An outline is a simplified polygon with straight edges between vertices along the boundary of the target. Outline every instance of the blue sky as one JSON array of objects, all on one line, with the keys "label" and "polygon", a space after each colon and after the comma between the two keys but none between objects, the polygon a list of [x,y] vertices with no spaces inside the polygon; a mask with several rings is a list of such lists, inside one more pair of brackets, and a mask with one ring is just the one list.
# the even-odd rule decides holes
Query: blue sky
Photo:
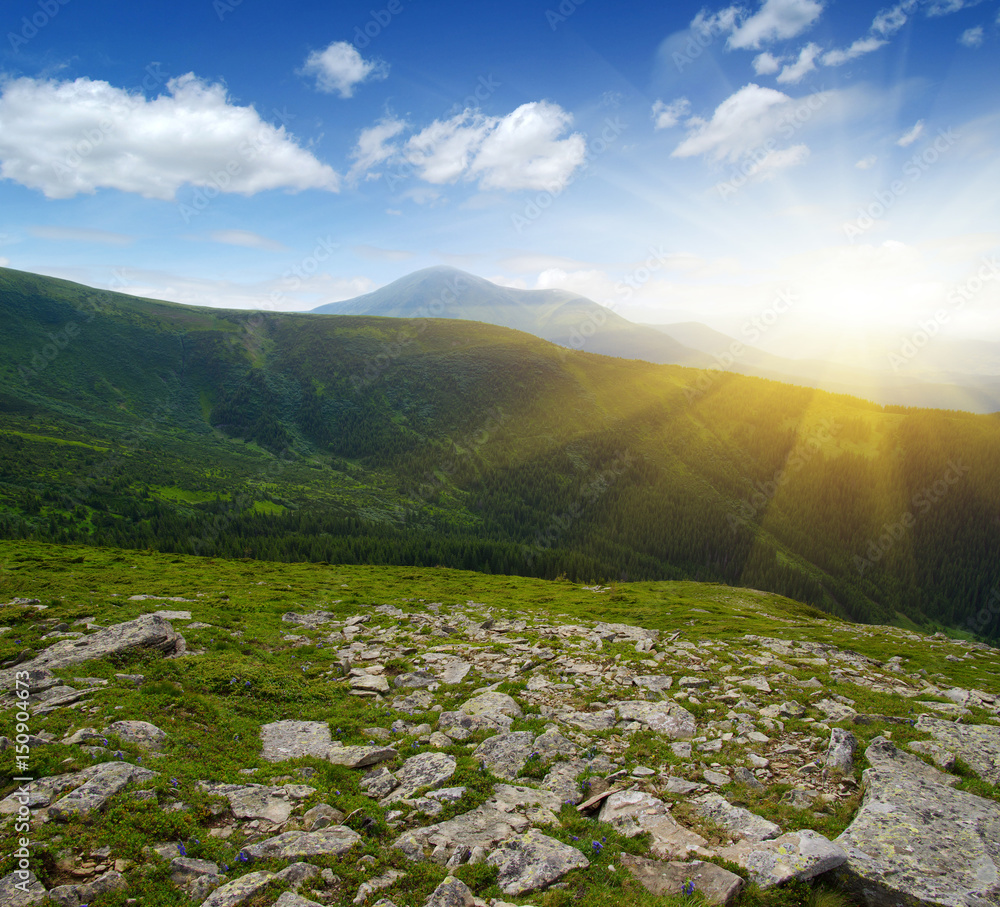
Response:
[{"label": "blue sky", "polygon": [[758,345],[788,354],[812,352],[808,339],[864,328],[906,335],[931,317],[946,334],[1000,340],[1000,16],[996,0],[909,0],[885,5],[815,0],[748,0],[737,5],[549,0],[478,4],[400,0],[296,4],[291,9],[261,0],[179,0],[144,4],[73,0],[11,0],[0,19],[0,264],[184,303],[296,311],[366,292],[421,267],[447,263],[514,287],[562,287],[583,293],[633,319],[658,322],[697,320],[734,334],[783,298],[795,299]]}]

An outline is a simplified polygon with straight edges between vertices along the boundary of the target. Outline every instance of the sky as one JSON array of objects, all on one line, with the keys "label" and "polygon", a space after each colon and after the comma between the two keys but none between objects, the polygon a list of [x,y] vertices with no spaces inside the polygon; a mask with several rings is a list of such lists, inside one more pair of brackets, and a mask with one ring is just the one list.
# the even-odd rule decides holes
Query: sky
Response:
[{"label": "sky", "polygon": [[506,0],[501,4],[382,0],[284,4],[255,0],[149,0],[7,0],[0,22],[0,265],[179,303],[296,312],[368,292],[422,267],[449,264],[509,286],[577,291],[633,320],[660,324],[695,320],[740,337],[756,322],[756,346],[791,355],[811,353],[834,337],[935,335],[1000,341],[1000,11],[996,0],[906,0],[888,5],[830,0],[748,0],[737,5],[593,0]]}]

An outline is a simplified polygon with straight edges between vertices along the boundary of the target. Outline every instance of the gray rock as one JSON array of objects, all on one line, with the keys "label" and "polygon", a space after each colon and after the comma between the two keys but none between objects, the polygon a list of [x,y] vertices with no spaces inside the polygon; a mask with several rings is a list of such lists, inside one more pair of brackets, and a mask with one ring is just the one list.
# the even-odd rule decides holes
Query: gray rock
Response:
[{"label": "gray rock", "polygon": [[20,871],[16,870],[0,879],[0,903],[7,907],[31,907],[42,904],[47,897],[47,891],[30,870]]},{"label": "gray rock", "polygon": [[331,747],[331,736],[328,724],[324,722],[284,720],[264,725],[261,729],[262,750],[261,757],[268,762],[277,762],[307,756],[325,758]]},{"label": "gray rock", "polygon": [[779,826],[741,807],[734,806],[718,794],[709,793],[695,799],[694,804],[699,814],[726,829],[734,838],[752,841],[762,841],[774,838],[782,833]]},{"label": "gray rock", "polygon": [[745,785],[755,790],[761,791],[764,790],[764,786],[749,769],[743,766],[738,766],[733,769],[734,780],[738,783]]},{"label": "gray rock", "polygon": [[339,855],[345,853],[362,839],[351,829],[344,826],[335,826],[313,832],[295,831],[288,832],[244,848],[245,852],[253,859],[299,859],[311,856],[326,855]]},{"label": "gray rock", "polygon": [[[209,794],[223,796],[228,800],[234,816],[241,819],[263,819],[276,825],[284,824],[289,819],[293,807],[292,798],[285,787],[278,788],[261,785],[237,785],[200,781],[197,786]],[[315,792],[315,788],[307,787],[307,796]]]},{"label": "gray rock", "polygon": [[471,890],[461,880],[449,875],[438,886],[425,902],[425,907],[475,907],[475,898]]},{"label": "gray rock", "polygon": [[362,768],[386,761],[395,759],[398,754],[394,748],[374,745],[364,746],[332,747],[328,752],[326,757],[329,762],[339,765],[344,765],[350,768]]},{"label": "gray rock", "polygon": [[187,857],[174,857],[170,863],[171,882],[178,886],[182,886],[202,876],[219,876],[219,866],[214,862]]},{"label": "gray rock", "polygon": [[775,839],[762,841],[741,841],[735,845],[718,851],[718,856],[735,863],[748,871],[753,882],[763,889],[783,884],[792,880],[806,881],[843,865],[847,860],[847,855],[841,847],[814,831],[804,830],[783,835]]},{"label": "gray rock", "polygon": [[399,786],[399,782],[394,774],[384,766],[379,766],[370,770],[359,783],[359,787],[372,797],[378,799],[385,797]]},{"label": "gray rock", "polygon": [[382,675],[377,675],[365,673],[350,677],[350,686],[352,690],[379,693],[390,693],[390,687],[387,679]]},{"label": "gray rock", "polygon": [[921,715],[916,724],[917,729],[930,733],[936,742],[951,751],[966,763],[984,780],[993,785],[1000,785],[1000,727],[989,725],[967,725],[932,717],[928,715]]},{"label": "gray rock", "polygon": [[20,671],[33,671],[41,669],[55,670],[132,650],[152,651],[167,656],[182,654],[185,650],[184,639],[164,620],[154,615],[147,614],[130,621],[103,629],[89,636],[58,642],[24,664],[0,672],[0,689],[12,689],[16,673]]},{"label": "gray rock", "polygon": [[453,740],[458,741],[466,740],[474,733],[481,730],[504,733],[509,731],[514,720],[509,716],[501,713],[484,713],[472,715],[460,710],[449,712],[442,712],[439,717],[438,726],[439,731]]},{"label": "gray rock", "polygon": [[440,682],[438,678],[433,674],[427,671],[423,670],[401,674],[394,678],[393,685],[399,688],[424,688],[433,689],[437,687]]},{"label": "gray rock", "polygon": [[672,677],[663,675],[641,675],[633,678],[632,681],[635,686],[647,689],[655,693],[665,693],[671,689],[673,680]]},{"label": "gray rock", "polygon": [[80,907],[88,904],[93,900],[106,894],[122,890],[126,887],[126,882],[121,873],[111,870],[87,883],[75,886],[71,885],[60,886],[49,891],[48,896],[54,902],[64,907]]},{"label": "gray rock", "polygon": [[858,713],[854,708],[831,699],[824,699],[814,704],[817,708],[826,716],[827,720],[834,722],[849,720]]},{"label": "gray rock", "polygon": [[503,715],[513,718],[523,718],[523,712],[515,700],[509,695],[493,691],[482,694],[467,701],[461,705],[459,710],[471,716],[483,715],[492,716]]},{"label": "gray rock", "polygon": [[549,728],[535,739],[533,751],[538,753],[540,759],[547,761],[555,759],[560,756],[571,757],[578,755],[579,748],[571,741],[554,728]]},{"label": "gray rock", "polygon": [[346,817],[340,810],[336,809],[325,803],[320,803],[310,809],[303,814],[302,819],[307,831],[317,831],[335,825],[341,825]]},{"label": "gray rock", "polygon": [[415,829],[400,836],[392,845],[412,860],[421,860],[427,857],[427,850],[432,850],[446,858],[457,846],[490,850],[499,842],[514,834],[526,831],[531,825],[527,817],[514,810],[519,803],[498,802],[495,795],[494,799],[469,812],[446,821]]},{"label": "gray rock", "polygon": [[387,803],[412,797],[419,789],[429,787],[433,788],[438,787],[455,773],[457,763],[454,756],[436,752],[425,752],[409,758],[395,774],[398,786],[386,799]]},{"label": "gray rock", "polygon": [[101,742],[108,743],[103,734],[92,728],[82,728],[64,738],[61,742],[66,745],[79,745],[91,742]]},{"label": "gray rock", "polygon": [[76,819],[88,820],[94,813],[103,809],[111,798],[133,783],[149,780],[157,776],[156,772],[122,762],[110,762],[91,767],[75,774],[85,779],[82,784],[70,793],[64,796],[49,808],[49,815],[60,821],[68,821]]},{"label": "gray rock", "polygon": [[268,885],[275,878],[273,873],[264,871],[249,873],[218,888],[202,903],[201,907],[236,907],[248,900]]},{"label": "gray rock", "polygon": [[358,905],[363,904],[372,894],[390,887],[395,884],[398,880],[405,877],[405,873],[395,870],[390,870],[380,876],[369,880],[360,885],[352,903]]},{"label": "gray rock", "polygon": [[731,780],[727,774],[708,769],[707,769],[702,772],[702,777],[707,781],[715,786],[720,787],[729,784]]},{"label": "gray rock", "polygon": [[854,758],[858,743],[857,739],[853,733],[842,728],[832,728],[831,735],[825,760],[824,775],[834,772],[838,772],[844,775],[852,775],[854,770]]},{"label": "gray rock", "polygon": [[534,751],[535,735],[528,731],[517,732],[497,735],[486,740],[474,750],[473,757],[487,766],[498,777],[508,780],[515,780]]},{"label": "gray rock", "polygon": [[674,896],[689,893],[684,886],[693,882],[694,891],[701,895],[708,904],[728,905],[738,896],[744,885],[743,878],[713,864],[699,861],[685,862],[664,862],[624,853],[621,857],[621,863],[646,890],[657,896]]},{"label": "gray rock", "polygon": [[592,712],[573,712],[560,716],[560,720],[582,730],[591,732],[612,729],[618,720],[618,712],[614,709],[605,709]]},{"label": "gray rock", "polygon": [[844,849],[849,860],[834,873],[838,883],[867,907],[891,907],[900,903],[913,904],[983,905],[1000,903],[1000,804],[951,787],[957,780],[896,749],[887,739],[877,737],[865,752],[872,767],[864,772],[865,797],[850,827],[834,841]]},{"label": "gray rock", "polygon": [[614,703],[619,719],[628,722],[637,722],[653,730],[673,738],[686,739],[694,736],[696,732],[696,723],[693,715],[677,703],[670,701],[650,702],[638,700]]},{"label": "gray rock", "polygon": [[650,835],[650,852],[659,859],[685,858],[693,853],[702,856],[709,856],[708,843],[702,836],[681,826],[670,814],[667,804],[644,791],[628,790],[614,793],[605,799],[599,814],[599,820],[610,824],[627,837],[633,837],[645,833]]},{"label": "gray rock", "polygon": [[454,659],[444,664],[441,675],[441,683],[446,685],[461,683],[472,668],[471,663],[460,659]]},{"label": "gray rock", "polygon": [[151,723],[143,721],[132,720],[115,722],[104,729],[103,736],[116,735],[123,743],[132,744],[143,750],[150,752],[160,752],[168,736],[165,732]]},{"label": "gray rock", "polygon": [[305,862],[296,862],[291,864],[276,874],[275,878],[277,881],[286,882],[294,887],[299,885],[308,880],[316,878],[320,875],[320,871],[317,867]]},{"label": "gray rock", "polygon": [[324,907],[318,902],[308,899],[292,892],[286,891],[278,898],[273,907]]},{"label": "gray rock", "polygon": [[500,868],[497,883],[505,895],[516,896],[543,888],[557,881],[573,869],[589,867],[589,861],[579,850],[547,836],[534,829],[524,834],[503,841],[487,859],[488,864]]}]

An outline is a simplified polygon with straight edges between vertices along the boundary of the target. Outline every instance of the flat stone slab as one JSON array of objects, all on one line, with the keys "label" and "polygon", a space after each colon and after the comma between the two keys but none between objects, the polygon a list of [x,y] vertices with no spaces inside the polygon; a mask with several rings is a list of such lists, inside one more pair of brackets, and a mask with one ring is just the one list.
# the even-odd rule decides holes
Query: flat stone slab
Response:
[{"label": "flat stone slab", "polygon": [[718,794],[710,793],[699,797],[694,800],[695,807],[702,816],[713,821],[727,830],[734,838],[752,841],[762,841],[775,838],[781,834],[781,827],[741,807],[734,806]]},{"label": "flat stone slab", "polygon": [[488,864],[499,868],[497,884],[507,896],[516,896],[543,888],[557,881],[573,869],[589,867],[589,860],[577,849],[534,830],[503,841],[487,859]]},{"label": "flat stone slab", "polygon": [[361,840],[360,836],[351,829],[344,826],[335,826],[312,832],[296,831],[288,832],[244,848],[245,852],[253,859],[300,859],[311,856],[338,855],[345,853]]},{"label": "flat stone slab", "polygon": [[514,780],[525,766],[534,749],[535,735],[529,731],[494,735],[482,743],[473,752],[473,757],[488,767],[493,774],[505,780]]},{"label": "flat stone slab", "polygon": [[865,752],[872,767],[864,772],[865,796],[861,807],[847,830],[834,841],[847,853],[847,862],[834,872],[836,880],[846,891],[870,907],[891,907],[898,904],[941,905],[1000,905],[1000,804],[953,788],[956,779],[895,748],[891,742],[879,736]]},{"label": "flat stone slab", "polygon": [[737,897],[744,887],[744,882],[741,877],[714,864],[699,861],[685,862],[652,860],[639,856],[623,853],[620,859],[621,863],[646,890],[657,896],[673,896],[692,893],[687,886],[693,883],[693,891],[701,895],[709,904],[728,905]]},{"label": "flat stone slab", "polygon": [[459,710],[469,715],[494,715],[501,714],[513,718],[523,718],[523,711],[514,699],[509,695],[493,691],[482,694],[467,701],[460,706]]},{"label": "flat stone slab", "polygon": [[425,902],[425,907],[474,907],[476,902],[473,892],[460,880],[452,876],[448,876],[442,881]]},{"label": "flat stone slab", "polygon": [[12,872],[0,879],[0,903],[6,907],[34,907],[43,903],[47,897],[46,890],[30,870],[26,870],[22,873],[17,871]]},{"label": "flat stone slab", "polygon": [[455,740],[461,741],[469,738],[473,733],[482,730],[505,733],[509,731],[514,719],[503,713],[482,713],[474,715],[460,710],[449,712],[441,712],[438,721],[438,730]]},{"label": "flat stone slab", "polygon": [[261,757],[268,762],[277,762],[307,756],[325,758],[332,745],[332,740],[328,724],[324,722],[309,721],[283,720],[264,725],[261,729],[262,750]]},{"label": "flat stone slab", "polygon": [[688,739],[696,734],[696,723],[693,715],[677,703],[670,701],[651,702],[640,700],[613,703],[619,719],[626,722],[637,722],[655,731],[677,739]]},{"label": "flat stone slab", "polygon": [[332,747],[327,754],[327,760],[333,764],[344,765],[350,768],[362,768],[386,761],[395,759],[399,752],[391,747],[371,745],[373,746],[366,746]]},{"label": "flat stone slab", "polygon": [[262,785],[239,785],[199,781],[197,786],[207,793],[222,796],[226,798],[235,817],[243,819],[263,819],[276,825],[284,824],[290,817],[295,799],[302,799],[296,795],[304,793],[306,797],[315,792],[315,788],[303,786],[303,790],[290,792],[284,787],[270,787]]},{"label": "flat stone slab", "polygon": [[398,785],[386,799],[386,803],[411,798],[419,789],[428,787],[437,788],[455,773],[457,764],[455,757],[450,755],[436,752],[425,752],[412,757],[405,762],[401,768],[393,774]]},{"label": "flat stone slab", "polygon": [[156,772],[124,762],[109,762],[90,767],[76,774],[78,779],[83,778],[83,782],[75,790],[56,801],[49,809],[49,816],[61,821],[69,821],[75,819],[87,819],[94,813],[103,809],[112,798],[133,783],[149,780],[157,776]]},{"label": "flat stone slab", "polygon": [[717,855],[736,864],[749,871],[752,879],[762,890],[794,880],[806,881],[843,865],[848,860],[847,853],[840,847],[815,831],[803,830],[769,840],[757,841],[744,840],[731,847],[719,850]]},{"label": "flat stone slab", "polygon": [[627,790],[614,793],[605,799],[599,814],[599,821],[611,823],[623,836],[632,837],[645,833],[650,834],[650,852],[660,860],[682,859],[690,855],[709,856],[708,840],[679,824],[672,816],[666,803],[645,792],[636,790]]},{"label": "flat stone slab", "polygon": [[988,725],[966,725],[925,715],[921,715],[916,724],[917,729],[930,733],[936,742],[952,752],[966,763],[984,780],[993,785],[1000,785],[1000,727]]},{"label": "flat stone slab", "polygon": [[133,720],[115,722],[103,730],[104,735],[117,735],[122,742],[133,744],[146,751],[153,752],[160,752],[167,738],[167,734],[162,730],[149,722]]},{"label": "flat stone slab", "polygon": [[206,900],[202,902],[201,907],[237,907],[266,887],[275,877],[273,873],[264,871],[249,873],[223,885],[212,892]]}]

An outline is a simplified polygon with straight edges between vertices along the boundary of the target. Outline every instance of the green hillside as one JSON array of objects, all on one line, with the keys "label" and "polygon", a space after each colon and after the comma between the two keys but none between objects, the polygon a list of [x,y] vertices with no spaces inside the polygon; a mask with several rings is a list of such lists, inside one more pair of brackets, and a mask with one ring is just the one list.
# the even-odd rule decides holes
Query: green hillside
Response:
[{"label": "green hillside", "polygon": [[230,557],[435,566],[586,581],[689,579],[724,582],[784,594],[853,619],[936,623],[995,638],[1000,628],[994,594],[1000,578],[1000,418],[893,408],[764,380],[572,352],[510,329],[460,321],[228,312],[144,300],[5,269],[0,278],[0,536]]}]

